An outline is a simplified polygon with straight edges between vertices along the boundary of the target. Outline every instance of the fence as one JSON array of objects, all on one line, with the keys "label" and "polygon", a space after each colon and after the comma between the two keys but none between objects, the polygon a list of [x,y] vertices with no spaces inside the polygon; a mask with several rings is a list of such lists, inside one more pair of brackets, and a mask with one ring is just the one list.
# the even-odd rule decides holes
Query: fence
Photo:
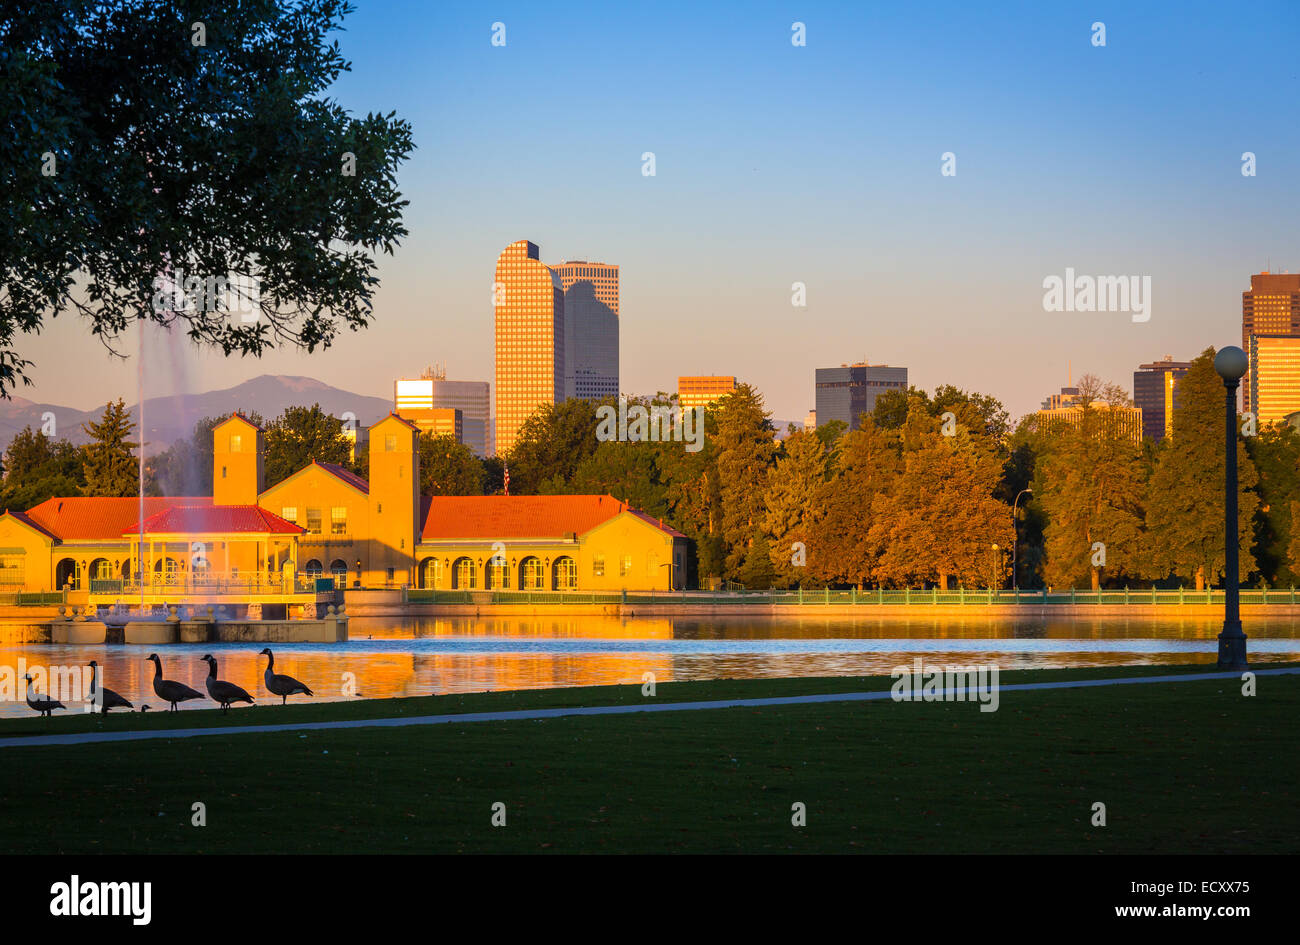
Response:
[{"label": "fence", "polygon": [[[702,605],[902,605],[915,606],[962,605],[979,606],[1002,605],[1223,605],[1225,591],[1218,589],[1197,590],[1184,588],[1161,590],[1153,589],[1087,591],[1015,591],[984,589],[964,589],[941,591],[936,589],[812,590],[737,592],[531,592],[410,589],[406,599],[411,603],[460,604],[556,604],[563,605],[684,603]],[[1240,604],[1294,605],[1297,601],[1295,587],[1241,589]]]}]

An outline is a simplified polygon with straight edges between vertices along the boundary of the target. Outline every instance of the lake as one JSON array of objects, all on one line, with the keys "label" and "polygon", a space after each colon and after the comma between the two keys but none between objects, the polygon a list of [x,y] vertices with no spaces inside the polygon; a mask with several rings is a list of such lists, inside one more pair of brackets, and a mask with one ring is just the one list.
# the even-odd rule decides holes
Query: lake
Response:
[{"label": "lake", "polygon": [[[1000,669],[1213,662],[1221,622],[1207,617],[994,618],[978,616],[854,617],[607,617],[595,616],[395,618],[354,618],[350,623],[351,641],[339,644],[286,644],[275,646],[277,671],[292,675],[313,689],[317,700],[414,696],[438,693],[640,683],[648,672],[657,682],[705,679],[886,674],[918,657],[937,663],[996,663]],[[6,643],[0,627],[0,683],[19,674],[19,666],[78,666],[97,659],[106,685],[137,704],[165,709],[152,690],[152,666],[144,661],[153,648],[133,646],[77,646]],[[199,644],[159,648],[166,677],[183,681],[202,692],[206,668],[198,658],[210,651],[219,661],[219,676],[245,688],[261,704],[275,700],[263,687],[263,644]],[[1247,619],[1246,630],[1252,662],[1300,660],[1300,617]],[[20,675],[16,701],[0,701],[0,717],[30,716]],[[212,708],[206,697],[186,704],[190,708]]]}]

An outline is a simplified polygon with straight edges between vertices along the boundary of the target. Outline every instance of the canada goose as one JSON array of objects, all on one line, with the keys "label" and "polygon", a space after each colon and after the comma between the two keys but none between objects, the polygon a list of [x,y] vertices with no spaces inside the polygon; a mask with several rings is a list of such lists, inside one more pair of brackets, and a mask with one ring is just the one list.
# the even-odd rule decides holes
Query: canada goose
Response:
[{"label": "canada goose", "polygon": [[286,704],[288,695],[299,694],[313,695],[312,690],[297,680],[287,675],[273,673],[274,656],[269,646],[258,654],[268,656],[269,662],[264,674],[265,686],[271,693],[282,697],[282,705]]},{"label": "canada goose", "polygon": [[155,666],[155,676],[153,682],[153,687],[156,695],[168,703],[173,711],[177,709],[177,703],[202,698],[202,694],[188,686],[176,681],[163,679],[160,658],[155,654],[151,654],[146,661],[153,661]]},{"label": "canada goose", "polygon": [[114,691],[105,687],[98,687],[98,671],[97,662],[93,660],[88,664],[92,669],[92,675],[90,689],[90,702],[101,704],[101,712],[105,714],[112,708],[121,708],[134,709],[133,704]]},{"label": "canada goose", "polygon": [[246,691],[230,682],[216,679],[217,661],[210,655],[206,655],[200,659],[209,664],[209,674],[206,680],[206,686],[210,697],[221,705],[223,713],[227,712],[232,702],[245,702],[253,705],[253,699]]},{"label": "canada goose", "polygon": [[59,701],[46,698],[33,698],[32,685],[32,677],[29,673],[25,678],[27,685],[26,701],[28,706],[43,716],[51,717],[54,709],[65,709],[66,707]]}]

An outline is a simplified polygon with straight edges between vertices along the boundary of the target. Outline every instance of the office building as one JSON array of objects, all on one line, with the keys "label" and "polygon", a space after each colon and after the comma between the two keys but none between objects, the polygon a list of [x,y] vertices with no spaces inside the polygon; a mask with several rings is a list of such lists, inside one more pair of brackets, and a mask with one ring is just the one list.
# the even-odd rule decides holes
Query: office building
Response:
[{"label": "office building", "polygon": [[617,397],[619,393],[619,266],[606,263],[572,260],[549,266],[559,278],[564,294],[564,343],[565,397],[592,400]]},{"label": "office building", "polygon": [[843,421],[850,430],[860,429],[861,414],[873,412],[879,395],[888,390],[908,390],[908,368],[879,364],[873,365],[865,362],[831,368],[818,368],[815,372],[815,409],[818,424],[823,425],[835,420]]},{"label": "office building", "polygon": [[[1300,274],[1262,272],[1251,276],[1251,289],[1242,293],[1242,350],[1250,354],[1250,335],[1300,336]],[[1243,405],[1253,401],[1251,372],[1247,372],[1241,383]]]},{"label": "office building", "polygon": [[1090,409],[1096,412],[1121,435],[1139,444],[1143,439],[1143,412],[1140,407],[1129,405],[1112,405],[1100,400],[1093,400],[1086,407],[1078,387],[1063,387],[1059,394],[1051,394],[1043,402],[1037,415],[1039,433],[1058,433],[1068,428],[1077,428],[1082,421],[1085,409]]},{"label": "office building", "polygon": [[512,447],[519,429],[528,417],[540,407],[562,401],[565,395],[564,338],[564,292],[558,275],[540,261],[538,245],[520,239],[506,247],[497,260],[494,283],[496,416],[495,445],[497,454],[506,455]]},{"label": "office building", "polygon": [[1276,422],[1286,422],[1290,414],[1300,410],[1300,335],[1250,334],[1249,339],[1247,376],[1250,380],[1245,410],[1254,414],[1258,425]]},{"label": "office building", "polygon": [[490,384],[485,381],[461,381],[447,380],[445,369],[432,367],[422,372],[418,379],[401,379],[395,382],[394,408],[396,413],[419,424],[437,423],[446,431],[447,415],[440,415],[436,421],[429,411],[454,410],[460,413],[460,441],[466,444],[479,457],[492,456],[492,445],[490,409]]},{"label": "office building", "polygon": [[1134,403],[1142,412],[1144,438],[1157,442],[1173,432],[1173,412],[1178,403],[1178,383],[1191,366],[1189,362],[1175,362],[1169,354],[1163,360],[1141,365],[1133,376]]},{"label": "office building", "polygon": [[736,376],[678,376],[678,403],[683,410],[698,407],[704,407],[731,393],[737,386]]}]

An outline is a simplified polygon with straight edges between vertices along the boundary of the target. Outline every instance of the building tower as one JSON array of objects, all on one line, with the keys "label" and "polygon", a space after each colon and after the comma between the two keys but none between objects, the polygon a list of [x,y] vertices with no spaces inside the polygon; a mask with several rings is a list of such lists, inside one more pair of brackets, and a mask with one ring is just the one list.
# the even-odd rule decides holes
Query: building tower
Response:
[{"label": "building tower", "polygon": [[564,294],[565,397],[592,400],[617,396],[619,392],[619,266],[604,263],[573,260],[549,266],[559,277]]},{"label": "building tower", "polygon": [[418,428],[395,414],[390,414],[369,428],[369,463],[370,547],[368,556],[370,571],[363,579],[369,586],[413,584],[414,576],[414,547],[420,526],[421,504],[419,482]]},{"label": "building tower", "polygon": [[493,295],[495,315],[496,453],[504,456],[512,447],[519,427],[538,407],[563,401],[565,392],[564,339],[565,324],[564,293],[559,277],[540,261],[538,247],[526,239],[508,245],[498,257]]},{"label": "building tower", "polygon": [[213,505],[256,505],[263,488],[263,468],[264,436],[261,428],[237,412],[213,428]]},{"label": "building tower", "polygon": [[1178,405],[1178,384],[1191,366],[1189,362],[1175,362],[1169,354],[1163,360],[1141,365],[1133,376],[1134,402],[1142,412],[1143,438],[1158,441],[1172,433],[1174,408]]},{"label": "building tower", "polygon": [[[1242,349],[1249,355],[1252,349],[1251,335],[1300,336],[1300,274],[1262,272],[1251,276],[1251,289],[1242,293]],[[1242,379],[1241,385],[1244,408],[1250,410],[1250,404],[1259,398],[1252,391],[1257,373],[1252,361],[1252,367]]]}]

